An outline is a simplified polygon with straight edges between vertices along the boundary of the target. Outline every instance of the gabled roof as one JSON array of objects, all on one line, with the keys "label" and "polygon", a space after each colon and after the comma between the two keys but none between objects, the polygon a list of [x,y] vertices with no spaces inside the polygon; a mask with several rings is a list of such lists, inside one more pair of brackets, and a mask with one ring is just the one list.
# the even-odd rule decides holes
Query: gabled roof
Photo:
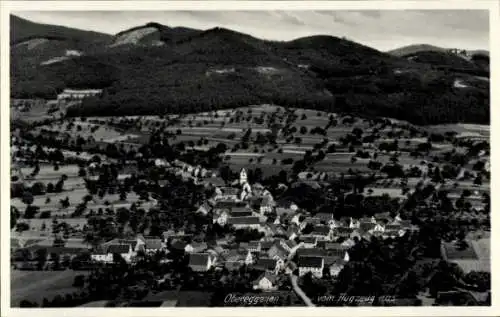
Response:
[{"label": "gabled roof", "polygon": [[298,262],[299,269],[301,267],[308,267],[319,268],[324,264],[324,260],[322,257],[310,256],[302,256],[304,257],[299,257]]},{"label": "gabled roof", "polygon": [[353,232],[353,229],[352,228],[344,227],[338,227],[334,229],[334,233],[339,234],[349,234]]},{"label": "gabled roof", "polygon": [[107,251],[108,253],[112,253],[123,254],[128,253],[131,247],[131,245],[127,244],[112,244],[108,246]]},{"label": "gabled roof", "polygon": [[330,228],[327,226],[315,226],[311,234],[316,235],[328,235],[330,231]]},{"label": "gabled roof", "polygon": [[245,209],[247,210],[240,210],[236,211],[232,210],[229,214],[230,217],[249,217],[253,215],[252,211]]},{"label": "gabled roof", "polygon": [[145,248],[148,249],[161,249],[162,247],[162,243],[161,239],[145,239]]},{"label": "gabled roof", "polygon": [[322,221],[328,222],[330,220],[334,220],[333,213],[318,213],[314,216]]},{"label": "gabled roof", "polygon": [[205,266],[208,264],[209,258],[209,254],[205,253],[194,253],[189,255],[189,265],[192,266]]},{"label": "gabled roof", "polygon": [[359,227],[361,231],[367,232],[375,228],[376,224],[375,224],[371,222],[360,222],[360,227]]},{"label": "gabled roof", "polygon": [[278,277],[266,271],[262,274],[255,280],[253,284],[255,285],[259,284],[260,281],[264,278],[265,278],[271,282],[273,285],[276,282]]},{"label": "gabled roof", "polygon": [[286,258],[286,257],[288,253],[279,243],[276,243],[269,249],[268,254],[271,257],[279,256],[281,259]]},{"label": "gabled roof", "polygon": [[254,265],[255,269],[273,270],[276,268],[277,260],[266,258],[261,258],[260,257]]},{"label": "gabled roof", "polygon": [[227,221],[228,224],[233,225],[247,225],[260,224],[260,220],[259,217],[229,217]]},{"label": "gabled roof", "polygon": [[472,246],[470,242],[466,242],[464,246],[466,247],[462,249],[459,247],[459,243],[455,242],[450,242],[452,243],[443,243],[444,251],[448,260],[465,260],[463,259],[477,260],[478,258],[474,248]]},{"label": "gabled roof", "polygon": [[252,249],[256,249],[261,247],[261,242],[259,241],[250,241],[247,246],[247,248]]},{"label": "gabled roof", "polygon": [[318,248],[298,248],[296,252],[297,256],[301,257],[306,256],[323,256],[327,253],[323,250]]},{"label": "gabled roof", "polygon": [[187,243],[183,242],[185,241],[180,240],[176,240],[171,243],[171,248],[179,250],[184,250],[187,244]]}]

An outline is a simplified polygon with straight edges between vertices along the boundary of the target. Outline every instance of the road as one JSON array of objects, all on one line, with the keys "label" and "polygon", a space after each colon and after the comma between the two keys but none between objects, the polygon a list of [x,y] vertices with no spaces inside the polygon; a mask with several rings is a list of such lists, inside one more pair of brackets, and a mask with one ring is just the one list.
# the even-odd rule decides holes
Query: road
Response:
[{"label": "road", "polygon": [[290,273],[289,275],[293,288],[296,293],[304,302],[307,306],[311,307],[315,307],[315,306],[310,299],[303,291],[298,285],[297,280],[298,279],[296,275]]}]

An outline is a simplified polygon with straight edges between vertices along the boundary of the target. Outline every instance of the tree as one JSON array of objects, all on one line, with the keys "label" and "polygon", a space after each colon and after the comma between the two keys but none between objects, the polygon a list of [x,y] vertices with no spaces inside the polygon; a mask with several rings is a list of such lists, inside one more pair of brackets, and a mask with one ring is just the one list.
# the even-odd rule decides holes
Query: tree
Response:
[{"label": "tree", "polygon": [[482,178],[480,174],[478,174],[476,178],[474,180],[474,184],[477,185],[482,185]]},{"label": "tree", "polygon": [[46,186],[42,183],[40,182],[35,182],[31,188],[31,193],[34,195],[41,195],[45,194],[46,190]]},{"label": "tree", "polygon": [[27,205],[29,206],[34,202],[34,198],[31,192],[27,191],[25,191],[22,198],[22,202]]}]

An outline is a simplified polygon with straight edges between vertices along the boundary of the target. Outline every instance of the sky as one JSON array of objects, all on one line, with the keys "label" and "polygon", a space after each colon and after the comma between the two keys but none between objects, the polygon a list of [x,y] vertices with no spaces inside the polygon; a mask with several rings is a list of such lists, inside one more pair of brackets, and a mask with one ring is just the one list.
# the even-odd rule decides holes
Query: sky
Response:
[{"label": "sky", "polygon": [[272,40],[289,40],[305,36],[321,34],[347,38],[375,48],[384,51],[412,44],[428,44],[450,48],[473,49],[489,49],[489,12],[485,10],[376,10],[354,11],[337,10],[333,11],[314,11],[309,11],[35,11],[27,11],[11,12],[16,15],[34,22],[54,24],[112,34],[150,22],[156,22],[169,26],[183,26],[201,29],[207,29],[218,26],[249,34],[261,38]]}]

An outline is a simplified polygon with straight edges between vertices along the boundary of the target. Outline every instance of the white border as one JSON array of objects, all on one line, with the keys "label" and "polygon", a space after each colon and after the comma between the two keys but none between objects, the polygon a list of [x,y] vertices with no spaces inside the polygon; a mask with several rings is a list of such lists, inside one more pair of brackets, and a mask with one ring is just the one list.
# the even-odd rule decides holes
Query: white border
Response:
[{"label": "white border", "polygon": [[[499,66],[500,48],[498,44],[500,19],[499,2],[494,0],[444,1],[278,1],[182,1],[12,1],[0,0],[1,12],[0,18],[1,28],[1,91],[0,124],[1,136],[0,140],[1,224],[1,316],[94,316],[118,314],[122,317],[133,316],[243,316],[270,315],[301,316],[309,315],[322,316],[342,315],[351,316],[419,316],[425,315],[448,316],[500,316],[500,297],[497,293],[500,283],[500,276],[493,268],[500,267],[496,229],[500,218],[495,216],[495,207],[500,206],[497,197],[492,195],[491,219],[492,223],[491,244],[492,288],[492,307],[389,307],[313,308],[304,307],[282,308],[118,308],[22,309],[10,309],[10,232],[9,228],[10,206],[10,174],[9,125],[9,59],[10,55],[9,40],[9,15],[11,11],[36,11],[95,10],[108,11],[207,10],[271,10],[275,9],[288,10],[389,10],[420,9],[484,9],[490,11],[490,46],[491,68],[491,87],[500,87],[500,75]],[[492,88],[491,99],[491,162],[500,159],[500,150],[495,135],[500,137],[498,111],[500,100],[499,95]],[[500,187],[497,175],[499,170],[493,162],[491,188]]]}]

